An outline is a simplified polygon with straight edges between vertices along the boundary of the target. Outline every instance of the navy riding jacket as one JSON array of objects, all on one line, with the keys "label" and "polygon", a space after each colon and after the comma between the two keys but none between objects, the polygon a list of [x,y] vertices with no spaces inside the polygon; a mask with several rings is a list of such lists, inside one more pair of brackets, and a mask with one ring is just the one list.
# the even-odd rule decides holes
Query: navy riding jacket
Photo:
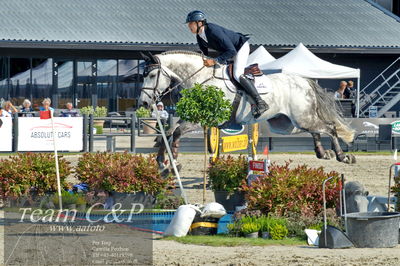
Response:
[{"label": "navy riding jacket", "polygon": [[213,49],[220,53],[215,60],[219,63],[226,64],[228,60],[236,55],[239,50],[243,45],[249,38],[248,36],[237,32],[232,31],[218,25],[211,23],[207,23],[205,27],[205,34],[208,42],[204,41],[199,35],[196,35],[199,47],[204,54],[208,56],[208,48]]}]

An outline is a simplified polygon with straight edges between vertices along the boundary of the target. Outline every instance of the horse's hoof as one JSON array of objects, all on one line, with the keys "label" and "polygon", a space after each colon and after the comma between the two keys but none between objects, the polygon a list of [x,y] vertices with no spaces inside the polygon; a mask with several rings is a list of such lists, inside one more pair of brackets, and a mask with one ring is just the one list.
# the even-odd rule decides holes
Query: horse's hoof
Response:
[{"label": "horse's hoof", "polygon": [[336,157],[336,155],[334,151],[332,150],[325,150],[325,152],[322,158],[321,159],[329,160]]},{"label": "horse's hoof", "polygon": [[171,171],[167,168],[164,168],[161,172],[161,177],[165,178],[168,177],[168,176],[170,172]]},{"label": "horse's hoof", "polygon": [[356,159],[354,155],[350,154],[346,154],[342,160],[341,161],[341,162],[349,164],[353,164],[356,163]]},{"label": "horse's hoof", "polygon": [[335,158],[336,156],[336,154],[334,150],[328,150],[326,151],[330,154],[330,158]]},{"label": "horse's hoof", "polygon": [[352,154],[347,155],[350,157],[350,161],[352,161],[349,163],[354,164],[356,163],[356,157]]}]

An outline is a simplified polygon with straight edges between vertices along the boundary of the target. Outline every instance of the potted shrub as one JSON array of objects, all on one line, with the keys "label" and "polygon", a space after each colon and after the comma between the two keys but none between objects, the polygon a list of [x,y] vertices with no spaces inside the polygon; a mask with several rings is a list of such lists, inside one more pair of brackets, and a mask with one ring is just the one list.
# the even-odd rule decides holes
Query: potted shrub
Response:
[{"label": "potted shrub", "polygon": [[150,208],[154,207],[156,195],[164,191],[172,182],[172,177],[163,178],[159,172],[157,163],[155,159],[154,155],[145,156],[127,153],[110,153],[105,152],[101,153],[85,153],[79,159],[75,172],[76,177],[82,182],[87,184],[93,191],[106,191],[112,198],[115,203],[121,203],[123,208],[129,209],[132,207],[131,203],[142,203],[146,208]]},{"label": "potted shrub", "polygon": [[248,163],[246,158],[241,155],[236,158],[232,156],[228,155],[217,159],[213,162],[211,164],[208,170],[209,179],[211,188],[214,192],[215,197],[216,201],[224,206],[227,211],[233,211],[235,208],[235,206],[240,206],[244,204],[244,194],[240,189],[242,182],[246,180],[247,175],[248,171]]},{"label": "potted shrub", "polygon": [[204,85],[196,83],[193,88],[184,89],[180,92],[182,96],[179,100],[176,106],[176,112],[181,119],[192,123],[198,123],[203,127],[204,141],[204,161],[203,184],[203,205],[205,202],[206,197],[207,167],[207,146],[208,148],[207,140],[208,128],[215,127],[230,119],[232,108],[230,101],[224,98],[225,96],[224,92],[218,87],[210,85]]},{"label": "potted shrub", "polygon": [[279,216],[283,216],[287,213],[291,212],[295,212],[305,216],[313,217],[319,214],[323,207],[323,203],[321,199],[321,185],[326,178],[334,176],[327,184],[325,193],[327,202],[327,208],[335,208],[338,202],[340,189],[339,182],[339,175],[336,171],[325,172],[323,167],[316,168],[312,168],[306,165],[299,165],[295,167],[290,167],[290,161],[285,164],[279,165],[273,162],[269,168],[270,172],[266,175],[262,175],[252,182],[250,186],[244,183],[241,188],[245,193],[247,205],[251,209],[261,210],[264,213],[272,213]]},{"label": "potted shrub", "polygon": [[263,216],[259,218],[258,219],[260,225],[260,229],[261,235],[263,239],[269,239],[270,237],[270,232],[269,234],[270,226],[270,221],[267,216]]},{"label": "potted shrub", "polygon": [[[157,121],[155,120],[145,120],[143,119],[142,121],[147,124],[143,124],[143,133],[146,134],[154,134],[157,132],[152,127],[156,128]],[[136,112],[137,119],[138,118],[151,118],[151,112],[150,110],[143,107],[143,106],[139,108],[138,108]]]},{"label": "potted shrub", "polygon": [[260,229],[260,224],[256,222],[249,222],[247,223],[243,223],[241,226],[241,231],[243,235],[247,238],[258,238],[258,233]]},{"label": "potted shrub", "polygon": [[[36,199],[41,200],[42,196],[57,191],[57,184],[55,176],[55,162],[54,154],[50,153],[31,153],[19,153],[14,156],[10,156],[9,159],[4,159],[0,160],[0,184],[0,197],[4,200],[11,200],[10,204],[22,204],[24,200],[28,200],[31,207],[35,204],[39,205],[40,201],[35,203]],[[71,164],[59,155],[59,168],[61,187],[64,188],[67,186],[66,179],[71,173]]]},{"label": "potted shrub", "polygon": [[[106,117],[107,115],[107,108],[105,107],[101,107],[97,106],[96,108],[93,108],[93,106],[85,106],[87,107],[83,107],[80,109],[80,113],[83,115],[92,115],[95,117]],[[96,129],[96,133],[98,134],[102,134],[103,132],[104,122],[106,121],[102,120],[97,120],[97,119],[93,121],[94,126]]]},{"label": "potted shrub", "polygon": [[[67,209],[76,209],[78,205],[79,206],[82,207],[81,205],[85,204],[86,202],[83,196],[76,193],[71,193],[67,191],[62,191],[61,194],[63,206],[64,207],[62,208],[67,207]],[[54,205],[54,206],[58,206],[59,202],[59,198],[58,193],[54,193],[52,197],[52,201]]]}]

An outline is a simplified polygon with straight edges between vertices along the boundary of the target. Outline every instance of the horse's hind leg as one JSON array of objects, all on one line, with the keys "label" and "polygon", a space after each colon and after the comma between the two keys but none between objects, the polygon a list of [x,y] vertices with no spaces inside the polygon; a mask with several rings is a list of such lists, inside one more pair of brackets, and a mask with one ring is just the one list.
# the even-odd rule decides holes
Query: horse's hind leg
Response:
[{"label": "horse's hind leg", "polygon": [[322,145],[321,140],[321,135],[318,133],[311,133],[311,134],[313,137],[315,149],[315,151],[317,158],[321,159],[325,159],[328,160],[332,158],[332,155],[328,149],[326,152]]},{"label": "horse's hind leg", "polygon": [[330,134],[334,150],[336,154],[336,157],[339,162],[343,162],[346,163],[351,164],[356,162],[354,155],[350,154],[345,154],[342,149],[340,145],[336,130],[334,126],[331,127],[333,127],[332,134]]},{"label": "horse's hind leg", "polygon": [[[314,119],[308,121],[312,121],[312,124],[308,123],[305,127],[299,124],[299,128],[312,133],[314,140],[316,154],[318,158],[324,158],[329,156],[329,151],[324,151],[320,141],[320,134],[324,133],[330,136],[333,146],[334,151],[336,158],[339,162],[349,163],[355,163],[355,157],[350,154],[345,154],[340,146],[338,136],[334,125],[321,120],[317,117],[314,117]],[[305,124],[307,123],[302,123]]]}]

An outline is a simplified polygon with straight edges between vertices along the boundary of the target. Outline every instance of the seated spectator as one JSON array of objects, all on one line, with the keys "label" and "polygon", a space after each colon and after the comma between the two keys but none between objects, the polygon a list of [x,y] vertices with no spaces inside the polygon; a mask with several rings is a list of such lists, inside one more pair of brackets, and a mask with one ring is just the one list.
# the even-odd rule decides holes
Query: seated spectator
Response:
[{"label": "seated spectator", "polygon": [[42,106],[38,109],[41,111],[54,111],[54,110],[51,106],[50,108],[51,103],[51,99],[49,98],[45,98],[42,102]]},{"label": "seated spectator", "polygon": [[354,98],[354,96],[355,92],[353,86],[354,88],[354,84],[351,80],[347,82],[347,86],[344,92],[344,95],[346,99]]},{"label": "seated spectator", "polygon": [[60,116],[63,117],[77,117],[79,116],[79,112],[77,110],[73,109],[73,107],[72,103],[68,102],[67,104],[66,102],[66,109],[61,111],[61,112]]},{"label": "seated spectator", "polygon": [[31,102],[27,99],[26,98],[23,102],[23,106],[20,110],[21,116],[24,117],[32,117],[35,115],[31,112],[33,112],[33,108],[31,106]]},{"label": "seated spectator", "polygon": [[4,101],[3,108],[2,116],[5,117],[12,117],[13,112],[14,113],[17,113],[18,111],[15,107],[11,102],[12,101],[6,101],[5,103]]},{"label": "seated spectator", "polygon": [[[165,110],[164,109],[164,104],[162,102],[158,102],[157,105],[157,111],[159,115],[161,120],[162,120],[163,123],[166,123],[168,119],[169,115],[167,111]],[[153,111],[152,113],[152,117],[155,118],[156,118],[156,115],[157,117],[156,111]]]},{"label": "seated spectator", "polygon": [[340,85],[339,89],[335,92],[334,98],[335,96],[335,99],[346,99],[344,93],[345,90],[347,86],[347,82],[346,81],[342,81],[341,80]]}]

